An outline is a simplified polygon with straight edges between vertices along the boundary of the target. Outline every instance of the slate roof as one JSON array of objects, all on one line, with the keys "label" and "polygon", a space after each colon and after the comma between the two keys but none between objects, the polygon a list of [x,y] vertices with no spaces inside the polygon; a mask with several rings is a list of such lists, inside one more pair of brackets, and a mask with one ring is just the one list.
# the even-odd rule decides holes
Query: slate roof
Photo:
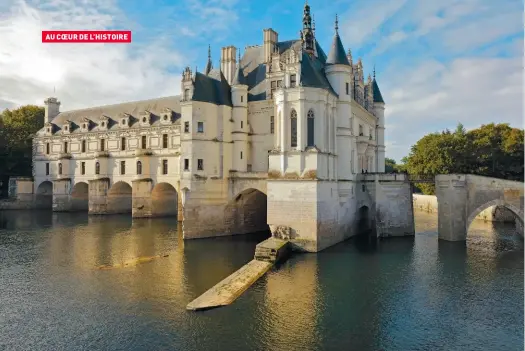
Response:
[{"label": "slate roof", "polygon": [[80,132],[80,126],[84,118],[90,119],[91,126],[90,131],[100,131],[98,124],[102,117],[106,116],[110,118],[110,123],[108,123],[108,131],[113,128],[118,129],[118,123],[123,113],[130,114],[130,127],[139,122],[139,116],[141,112],[146,111],[151,112],[150,126],[156,126],[160,125],[160,116],[165,108],[169,108],[173,111],[172,116],[172,121],[176,124],[180,124],[180,96],[169,96],[160,98],[122,103],[69,111],[65,111],[58,114],[51,122],[60,129],[67,120],[73,122],[71,133],[76,133]]},{"label": "slate roof", "polygon": [[381,93],[375,78],[374,78],[372,82],[373,96],[373,101],[379,103],[384,103],[384,101]]},{"label": "slate roof", "polygon": [[238,62],[236,69],[231,85],[247,85],[246,80],[246,79],[241,68],[241,64],[239,63]]},{"label": "slate roof", "polygon": [[349,66],[350,64],[347,57],[342,43],[338,33],[336,32],[334,36],[331,48],[329,52],[328,57],[326,61],[327,64],[338,64],[347,65]]},{"label": "slate roof", "polygon": [[324,65],[321,60],[312,55],[312,56],[303,51],[301,65],[301,70],[300,85],[307,87],[321,88],[325,89],[329,91],[336,96],[338,96],[333,89],[330,84],[324,72]]},{"label": "slate roof", "polygon": [[218,105],[232,106],[231,93],[231,88],[224,76],[220,70],[213,70],[207,75],[203,74],[197,71],[194,78],[194,87],[192,99],[194,101],[209,102]]}]

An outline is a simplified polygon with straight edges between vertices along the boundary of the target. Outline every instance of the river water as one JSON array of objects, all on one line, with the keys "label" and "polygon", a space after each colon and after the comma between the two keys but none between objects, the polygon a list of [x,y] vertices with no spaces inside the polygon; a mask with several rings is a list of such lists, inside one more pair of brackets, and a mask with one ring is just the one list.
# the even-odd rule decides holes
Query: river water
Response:
[{"label": "river water", "polygon": [[89,217],[85,214],[38,212],[2,212],[0,216],[0,350],[337,350],[523,350],[524,262],[523,240],[515,234],[513,225],[493,225],[476,222],[471,226],[466,244],[437,241],[437,216],[416,213],[416,237],[383,240],[373,245],[354,238],[317,254],[296,255],[261,279],[230,306],[203,312],[185,311],[186,304],[253,258],[255,245],[266,237],[267,233],[183,242],[175,219],[131,220],[130,216]]}]

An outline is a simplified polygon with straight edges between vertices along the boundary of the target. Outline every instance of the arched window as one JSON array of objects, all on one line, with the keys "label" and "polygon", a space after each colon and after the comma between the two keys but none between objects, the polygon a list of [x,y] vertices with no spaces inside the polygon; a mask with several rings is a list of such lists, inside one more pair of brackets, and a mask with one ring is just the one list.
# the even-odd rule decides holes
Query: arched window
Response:
[{"label": "arched window", "polygon": [[314,123],[315,121],[314,117],[314,113],[312,109],[311,108],[308,112],[307,117],[307,146],[314,146]]},{"label": "arched window", "polygon": [[293,110],[292,108],[291,115],[291,147],[297,147],[297,113],[294,108]]},{"label": "arched window", "polygon": [[95,167],[95,174],[98,175],[100,174],[100,163],[98,162],[96,162]]},{"label": "arched window", "polygon": [[137,161],[136,168],[137,166],[136,172],[137,170],[137,175],[141,175],[142,173],[142,165],[141,161]]},{"label": "arched window", "polygon": [[58,165],[58,174],[61,175],[62,175],[62,165],[60,162]]}]

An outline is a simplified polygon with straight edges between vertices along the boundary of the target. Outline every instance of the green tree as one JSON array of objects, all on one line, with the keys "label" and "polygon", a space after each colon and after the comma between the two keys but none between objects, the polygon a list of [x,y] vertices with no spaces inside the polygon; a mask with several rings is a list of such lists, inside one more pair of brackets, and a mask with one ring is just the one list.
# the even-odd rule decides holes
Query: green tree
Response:
[{"label": "green tree", "polygon": [[[404,160],[403,165],[408,173],[414,175],[428,175],[433,176],[439,174],[461,173],[474,174],[499,178],[523,181],[524,170],[523,161],[523,144],[524,134],[523,130],[512,128],[507,124],[496,124],[492,123],[467,132],[461,123],[457,127],[453,133],[448,129],[440,133],[431,133],[420,139],[411,149],[409,156]],[[433,184],[415,184],[426,194],[433,194],[435,189]]]},{"label": "green tree", "polygon": [[5,193],[9,177],[16,176],[32,176],[32,135],[44,126],[44,108],[32,105],[28,105],[12,110],[7,109],[0,113],[0,180],[3,184],[3,192]]}]

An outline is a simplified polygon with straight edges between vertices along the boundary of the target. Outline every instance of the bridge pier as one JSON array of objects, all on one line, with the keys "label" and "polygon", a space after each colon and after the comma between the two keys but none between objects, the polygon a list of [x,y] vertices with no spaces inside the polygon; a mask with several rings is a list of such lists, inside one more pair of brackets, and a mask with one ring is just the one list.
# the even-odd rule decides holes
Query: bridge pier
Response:
[{"label": "bridge pier", "polygon": [[110,178],[99,178],[97,179],[89,180],[89,204],[88,206],[89,210],[89,214],[99,215],[100,214],[107,214],[107,194],[109,187]]}]

